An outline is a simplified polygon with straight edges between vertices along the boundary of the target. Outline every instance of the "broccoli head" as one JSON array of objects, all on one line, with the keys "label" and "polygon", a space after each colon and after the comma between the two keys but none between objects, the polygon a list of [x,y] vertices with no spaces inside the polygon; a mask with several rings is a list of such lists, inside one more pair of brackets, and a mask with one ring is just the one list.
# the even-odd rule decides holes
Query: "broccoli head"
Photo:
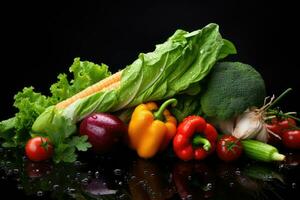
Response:
[{"label": "broccoli head", "polygon": [[238,62],[223,62],[215,65],[207,78],[207,86],[200,98],[201,108],[205,115],[221,120],[229,119],[236,116],[244,111],[248,108],[254,106],[260,106],[263,102],[266,95],[266,91],[264,81],[261,76],[254,68],[249,65]]}]

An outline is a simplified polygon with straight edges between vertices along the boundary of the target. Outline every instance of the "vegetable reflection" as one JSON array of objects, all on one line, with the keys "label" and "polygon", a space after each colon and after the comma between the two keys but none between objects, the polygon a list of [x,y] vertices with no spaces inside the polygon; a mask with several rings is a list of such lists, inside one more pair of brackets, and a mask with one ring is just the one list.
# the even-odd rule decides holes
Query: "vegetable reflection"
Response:
[{"label": "vegetable reflection", "polygon": [[172,157],[156,158],[149,160],[140,159],[135,156],[135,152],[131,152],[115,155],[100,156],[94,155],[89,158],[84,155],[81,160],[71,164],[64,163],[58,164],[54,164],[50,161],[37,163],[27,160],[21,152],[4,149],[0,149],[0,172],[1,178],[0,183],[4,185],[8,181],[16,184],[16,190],[22,191],[24,196],[28,196],[33,199],[37,196],[47,197],[53,199],[80,199],[85,200],[98,199],[167,200],[190,199],[220,199],[224,200],[228,199],[232,200],[237,199],[283,199],[291,196],[296,195],[299,175],[299,154],[296,152],[292,154],[287,154],[287,158],[285,162],[276,164],[255,162],[248,160],[241,160],[237,162],[229,163],[218,161],[220,160],[209,159],[204,162],[195,161],[191,162],[185,162],[173,159]]},{"label": "vegetable reflection", "polygon": [[172,197],[174,193],[174,189],[170,185],[169,179],[170,173],[164,173],[160,167],[154,162],[147,160],[139,159],[134,163],[133,163],[131,175],[128,182],[132,200],[161,200],[168,199]]},{"label": "vegetable reflection", "polygon": [[174,166],[173,173],[173,179],[178,193],[181,199],[185,200],[186,199],[198,199],[209,198],[214,195],[215,185],[215,179],[214,172],[209,168],[207,164],[203,163],[197,163],[179,162]]}]

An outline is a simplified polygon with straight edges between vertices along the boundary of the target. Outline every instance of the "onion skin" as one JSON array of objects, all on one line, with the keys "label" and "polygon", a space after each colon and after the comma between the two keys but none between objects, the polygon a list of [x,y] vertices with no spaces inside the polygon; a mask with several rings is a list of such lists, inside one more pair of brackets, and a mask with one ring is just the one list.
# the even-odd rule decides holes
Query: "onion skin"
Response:
[{"label": "onion skin", "polygon": [[239,116],[237,120],[236,125],[232,134],[234,136],[238,138],[239,139],[249,139],[256,138],[259,134],[260,136],[258,137],[262,139],[264,138],[263,134],[265,133],[267,134],[266,130],[264,130],[265,128],[265,124],[260,113],[255,111],[247,110],[244,113]]}]

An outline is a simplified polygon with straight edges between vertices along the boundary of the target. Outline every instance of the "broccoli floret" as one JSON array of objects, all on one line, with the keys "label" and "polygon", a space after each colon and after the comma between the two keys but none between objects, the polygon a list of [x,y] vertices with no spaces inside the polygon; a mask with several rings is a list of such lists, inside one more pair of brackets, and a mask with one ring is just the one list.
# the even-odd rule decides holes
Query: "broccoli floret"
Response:
[{"label": "broccoli floret", "polygon": [[223,62],[215,65],[209,75],[207,81],[207,87],[200,99],[201,107],[202,111],[209,117],[212,117],[220,120],[224,120],[236,116],[244,111],[248,108],[254,106],[260,106],[263,102],[266,95],[266,91],[264,81],[261,76],[254,68],[249,65],[238,62]]}]

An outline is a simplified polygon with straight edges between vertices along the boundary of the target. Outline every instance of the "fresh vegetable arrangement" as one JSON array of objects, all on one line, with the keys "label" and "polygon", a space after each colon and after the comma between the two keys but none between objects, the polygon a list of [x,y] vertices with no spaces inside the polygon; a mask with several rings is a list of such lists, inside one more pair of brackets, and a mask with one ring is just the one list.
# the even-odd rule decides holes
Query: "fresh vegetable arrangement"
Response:
[{"label": "fresh vegetable arrangement", "polygon": [[[48,159],[52,157],[55,162],[74,162],[77,157],[77,151],[86,151],[90,148],[100,154],[107,153],[123,141],[142,158],[151,158],[168,148],[172,149],[176,156],[184,161],[205,159],[217,150],[217,155],[224,161],[237,160],[243,153],[251,158],[262,161],[283,160],[285,156],[279,153],[275,147],[265,143],[272,137],[282,141],[287,148],[299,149],[299,141],[300,133],[296,123],[299,119],[292,113],[284,113],[278,109],[273,109],[274,104],[286,94],[288,90],[276,99],[272,98],[268,102],[264,81],[260,74],[254,68],[249,65],[238,62],[220,62],[224,58],[237,52],[234,46],[230,41],[222,38],[217,24],[209,24],[203,28],[192,32],[178,30],[165,42],[156,46],[155,51],[145,54],[141,53],[134,62],[113,75],[105,64],[99,65],[76,58],[70,69],[74,77],[70,82],[66,74],[60,74],[57,82],[50,87],[51,96],[46,96],[36,92],[33,87],[26,87],[14,97],[14,105],[18,110],[14,117],[0,122],[0,135],[3,147],[26,147],[26,154],[31,160],[38,161]],[[226,133],[233,136],[220,136]],[[38,146],[33,151],[32,145]],[[129,115],[125,121],[124,115]],[[30,142],[37,138],[36,142]]]}]

